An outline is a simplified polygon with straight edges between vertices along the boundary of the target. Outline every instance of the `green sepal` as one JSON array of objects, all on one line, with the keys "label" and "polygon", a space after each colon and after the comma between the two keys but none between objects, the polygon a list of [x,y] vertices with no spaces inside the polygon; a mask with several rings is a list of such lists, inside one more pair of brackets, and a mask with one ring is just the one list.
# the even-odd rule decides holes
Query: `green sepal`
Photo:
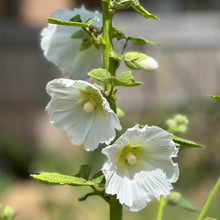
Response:
[{"label": "green sepal", "polygon": [[170,206],[171,205],[176,206],[187,210],[190,211],[195,212],[199,212],[201,211],[197,209],[192,206],[190,202],[179,193],[175,192],[171,192],[166,198],[166,200]]},{"label": "green sepal", "polygon": [[69,21],[65,21],[57,19],[52,18],[48,18],[47,23],[59,25],[72,26],[87,27],[91,26],[87,23],[77,22]]},{"label": "green sepal", "polygon": [[118,40],[126,39],[125,35],[121,29],[113,27],[112,30],[113,39],[114,38],[116,38]]},{"label": "green sepal", "polygon": [[100,176],[94,179],[88,180],[85,179],[81,177],[71,176],[61,174],[52,172],[42,172],[38,174],[31,174],[30,176],[34,179],[40,182],[48,184],[58,185],[62,185],[81,186],[96,186],[96,187],[100,186],[103,180],[104,176]]},{"label": "green sepal", "polygon": [[117,108],[117,112],[116,110],[117,114],[118,117],[123,117],[125,114],[123,110],[118,107]]},{"label": "green sepal", "polygon": [[220,96],[213,95],[209,95],[210,97],[216,100],[220,101]]},{"label": "green sepal", "polygon": [[173,134],[170,138],[176,143],[179,144],[180,149],[181,148],[205,148],[205,146],[201,145],[198,144],[192,141],[178,137],[174,135]]},{"label": "green sepal", "polygon": [[110,53],[110,58],[113,63],[114,63],[113,68],[114,73],[118,68],[120,64],[123,57],[124,56],[119,56],[119,55],[113,52]]},{"label": "green sepal", "polygon": [[156,20],[160,19],[158,17],[152,14],[145,9],[141,6],[138,0],[134,0],[134,2],[132,6],[136,11],[147,19],[151,18]]},{"label": "green sepal", "polygon": [[127,37],[127,40],[133,42],[133,43],[142,45],[144,44],[148,44],[159,45],[155,42],[151,41],[144,38],[137,38],[131,37]]},{"label": "green sepal", "polygon": [[148,58],[148,56],[142,53],[141,53],[134,51],[129,51],[131,52],[127,52],[124,57],[124,61],[127,67],[129,67],[131,69],[136,69],[140,70],[141,69],[145,69],[145,67],[140,63],[143,59],[144,60]]},{"label": "green sepal", "polygon": [[109,71],[105,69],[97,68],[99,69],[94,69],[88,73],[89,76],[96,80],[112,86],[121,86],[128,87],[139,86],[143,84],[142,82],[135,82],[135,81],[131,73],[131,71],[128,71],[120,73],[117,77],[111,75]]}]

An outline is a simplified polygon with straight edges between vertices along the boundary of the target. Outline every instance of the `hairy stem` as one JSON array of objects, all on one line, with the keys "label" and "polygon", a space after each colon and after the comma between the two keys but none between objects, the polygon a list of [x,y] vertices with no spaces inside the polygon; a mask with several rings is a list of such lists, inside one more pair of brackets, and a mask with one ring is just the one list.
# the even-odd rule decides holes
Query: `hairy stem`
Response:
[{"label": "hairy stem", "polygon": [[[112,32],[112,19],[113,15],[109,8],[109,1],[104,0],[102,1],[103,19],[103,40],[104,44],[103,49],[103,53],[104,67],[110,72],[112,76],[115,76],[115,70],[114,66],[115,64],[113,60],[112,58],[111,60],[111,53],[113,52],[112,37],[113,39]],[[113,111],[115,112],[116,110],[115,100],[111,98],[113,97],[112,96],[108,96],[108,100]],[[106,84],[105,87],[105,91],[111,92],[113,90],[113,86],[112,88],[111,85]]]}]

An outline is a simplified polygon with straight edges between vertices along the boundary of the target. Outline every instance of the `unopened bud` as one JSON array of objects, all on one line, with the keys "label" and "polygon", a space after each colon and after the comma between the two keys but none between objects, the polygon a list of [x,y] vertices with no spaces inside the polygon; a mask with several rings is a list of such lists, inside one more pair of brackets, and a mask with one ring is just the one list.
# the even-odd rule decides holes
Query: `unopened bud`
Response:
[{"label": "unopened bud", "polygon": [[181,197],[181,194],[177,192],[171,192],[166,198],[166,199],[168,202],[169,203],[173,205],[176,205],[179,201]]},{"label": "unopened bud", "polygon": [[134,0],[112,0],[114,1],[110,1],[111,10],[112,9],[116,10],[121,9],[125,9],[130,7],[131,5],[132,7],[133,1]]},{"label": "unopened bud", "polygon": [[153,59],[153,58],[146,55],[145,54],[134,51],[126,53],[124,58],[125,62],[125,63],[129,68],[134,69],[139,69],[150,70],[148,71],[154,70],[158,68],[158,64],[156,60]]}]

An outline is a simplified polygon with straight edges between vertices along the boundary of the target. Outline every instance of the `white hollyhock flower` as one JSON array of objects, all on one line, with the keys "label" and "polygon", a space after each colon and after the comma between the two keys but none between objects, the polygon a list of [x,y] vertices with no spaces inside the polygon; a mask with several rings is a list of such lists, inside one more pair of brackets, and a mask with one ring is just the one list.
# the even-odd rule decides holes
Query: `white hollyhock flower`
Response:
[{"label": "white hollyhock flower", "polygon": [[106,147],[101,151],[108,157],[108,161],[103,165],[102,172],[104,173],[106,181],[105,190],[107,194],[116,195],[123,207],[131,211],[138,211],[142,209],[154,198],[160,199],[161,195],[167,196],[172,188],[171,184],[177,181],[179,174],[178,165],[172,161],[172,157],[176,157],[178,152],[177,145],[170,138],[171,134],[160,128],[155,126],[146,126],[140,130],[138,125],[129,129],[112,145]]},{"label": "white hollyhock flower", "polygon": [[108,144],[114,139],[115,135],[115,129],[121,130],[121,126],[119,120],[117,116],[111,109],[107,100],[103,97],[101,93],[96,87],[89,83],[85,81],[60,78],[61,79],[56,79],[49,82],[46,87],[47,93],[51,96],[51,100],[46,107],[46,111],[51,115],[51,123],[56,127],[61,130],[65,130],[73,144],[80,145],[84,140],[86,150],[90,151],[96,149],[100,143],[104,143]]},{"label": "white hollyhock flower", "polygon": [[[71,38],[72,35],[82,29],[81,27],[73,26],[68,26],[52,24],[48,24],[48,26],[42,30],[41,35],[42,36],[41,43],[41,48],[43,49],[45,57],[50,61],[56,64],[62,71],[64,75],[68,75],[73,79],[84,79],[88,78],[87,73],[91,70],[102,66],[102,50],[93,44],[88,48],[84,50],[80,50],[82,42],[82,39],[76,39]],[[73,17],[79,14],[81,18],[82,22],[86,22],[87,20],[96,17],[100,19],[93,21],[93,25],[98,28],[102,28],[102,18],[101,14],[97,11],[94,12],[86,10],[83,5],[80,9],[76,8],[74,10],[70,10],[64,9],[53,12],[50,18],[68,21]]]}]

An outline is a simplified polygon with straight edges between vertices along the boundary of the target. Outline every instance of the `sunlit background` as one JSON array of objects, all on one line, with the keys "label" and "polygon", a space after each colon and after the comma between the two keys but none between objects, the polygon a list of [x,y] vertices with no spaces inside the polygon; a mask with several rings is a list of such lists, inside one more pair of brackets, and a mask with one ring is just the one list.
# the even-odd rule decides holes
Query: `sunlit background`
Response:
[{"label": "sunlit background", "polygon": [[[91,220],[108,219],[109,210],[107,204],[98,197],[90,197],[84,202],[78,202],[78,198],[91,189],[87,188],[73,188],[69,186],[50,186],[37,183],[29,178],[30,173],[42,171],[59,172],[70,175],[76,173],[80,165],[87,163],[92,164],[92,171],[96,172],[102,165],[105,158],[100,155],[99,150],[87,154],[82,147],[72,145],[65,133],[54,128],[49,122],[49,117],[44,109],[49,99],[45,91],[45,86],[48,81],[61,76],[59,70],[51,63],[45,59],[40,48],[40,31],[46,25],[45,21],[53,11],[64,8],[72,9],[83,4],[89,9],[101,9],[101,1],[71,0],[0,0],[0,7],[0,209],[8,205],[12,206],[17,214],[16,220]],[[142,46],[136,46],[129,44],[130,48],[141,51],[155,58],[159,63],[159,69],[153,72],[139,71],[134,71],[133,75],[137,81],[144,81],[144,86],[130,89],[118,88],[118,104],[127,114],[122,120],[123,127],[132,127],[136,121],[141,124],[158,125],[166,130],[166,120],[178,113],[185,114],[190,120],[189,127],[184,137],[195,141],[208,147],[204,149],[181,150],[177,159],[181,172],[179,180],[175,185],[175,189],[183,194],[196,208],[201,209],[220,173],[220,103],[207,96],[209,94],[220,95],[220,0],[144,0],[139,2],[150,11],[160,17],[160,21],[146,20],[132,10],[116,13],[113,21],[113,25],[124,30],[127,35],[135,37],[139,36],[157,42],[159,46],[148,45]],[[168,206],[166,206],[164,216],[165,220],[188,220],[195,219],[199,214]],[[124,219],[147,219],[151,220],[155,219],[158,203],[154,200],[147,208],[137,213],[124,212]],[[220,193],[218,193],[207,215],[220,219]],[[115,42],[117,49],[121,47],[121,42]],[[122,64],[121,69],[126,69]]]}]

